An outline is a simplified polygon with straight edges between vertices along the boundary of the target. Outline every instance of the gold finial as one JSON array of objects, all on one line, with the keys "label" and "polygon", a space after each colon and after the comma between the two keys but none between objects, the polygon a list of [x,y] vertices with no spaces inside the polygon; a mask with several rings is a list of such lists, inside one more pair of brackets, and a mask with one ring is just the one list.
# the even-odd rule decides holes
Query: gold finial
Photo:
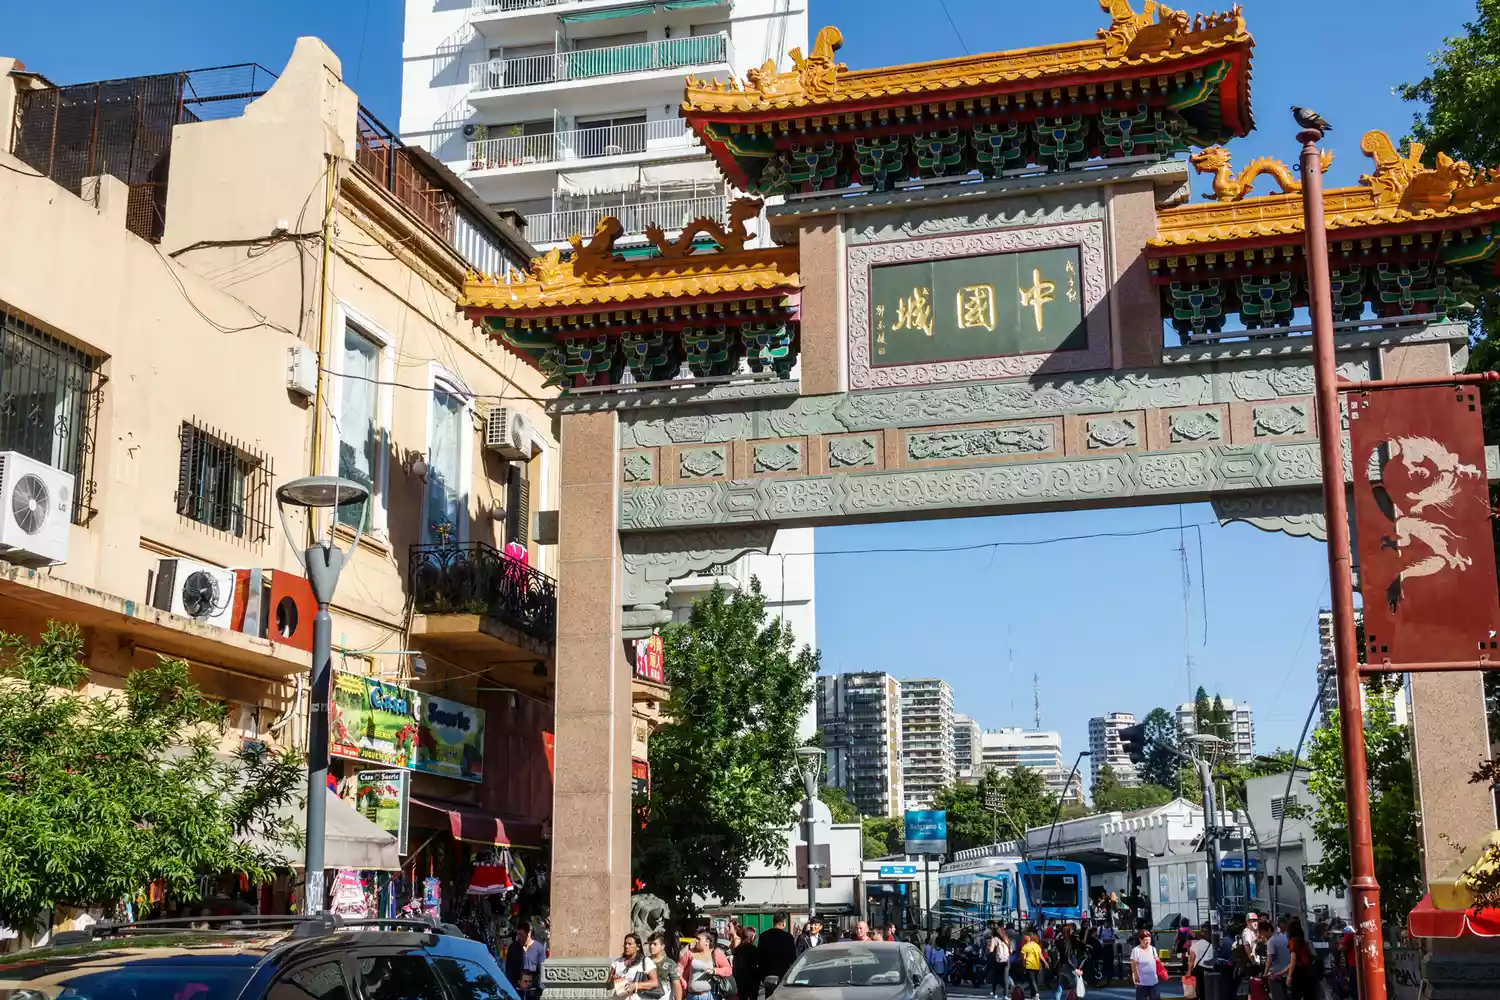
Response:
[{"label": "gold finial", "polygon": [[804,57],[800,46],[788,52],[795,69],[785,73],[777,73],[775,60],[769,59],[760,68],[750,70],[746,75],[748,84],[763,97],[790,95],[804,93],[816,98],[826,98],[838,90],[838,75],[848,71],[847,65],[835,61],[834,54],[843,45],[843,35],[837,27],[825,26],[817,33],[810,55]]}]

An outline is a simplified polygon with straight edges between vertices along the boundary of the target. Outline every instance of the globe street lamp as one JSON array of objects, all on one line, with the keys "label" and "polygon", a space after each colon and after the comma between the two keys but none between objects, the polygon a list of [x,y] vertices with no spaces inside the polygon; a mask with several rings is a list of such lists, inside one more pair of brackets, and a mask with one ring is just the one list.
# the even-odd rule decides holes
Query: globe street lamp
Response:
[{"label": "globe street lamp", "polygon": [[329,735],[329,698],[331,671],[331,617],[329,609],[341,571],[352,557],[361,538],[358,527],[351,548],[346,553],[334,544],[333,527],[337,520],[336,514],[330,521],[328,538],[315,540],[302,551],[287,519],[287,505],[312,510],[335,509],[367,501],[370,490],[358,483],[335,476],[311,476],[286,483],[275,492],[285,534],[305,572],[317,604],[313,630],[308,737],[308,786],[306,813],[305,913],[319,914],[323,906],[324,863]]},{"label": "globe street lamp", "polygon": [[809,744],[796,750],[798,772],[802,779],[805,795],[803,814],[803,832],[806,850],[808,897],[808,918],[809,924],[816,915],[816,895],[819,881],[818,872],[819,866],[815,861],[814,845],[815,833],[815,818],[814,805],[817,795],[817,785],[822,772],[825,753],[824,748]]}]

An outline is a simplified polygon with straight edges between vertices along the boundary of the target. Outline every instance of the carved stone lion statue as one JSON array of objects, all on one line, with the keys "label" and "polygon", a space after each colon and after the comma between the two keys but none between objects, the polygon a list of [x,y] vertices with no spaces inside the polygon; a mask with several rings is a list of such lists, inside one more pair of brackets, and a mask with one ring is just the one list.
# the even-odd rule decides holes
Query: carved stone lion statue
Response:
[{"label": "carved stone lion statue", "polygon": [[631,896],[630,903],[632,930],[645,942],[651,934],[660,931],[665,931],[670,914],[667,903],[654,895],[647,893],[638,893]]}]

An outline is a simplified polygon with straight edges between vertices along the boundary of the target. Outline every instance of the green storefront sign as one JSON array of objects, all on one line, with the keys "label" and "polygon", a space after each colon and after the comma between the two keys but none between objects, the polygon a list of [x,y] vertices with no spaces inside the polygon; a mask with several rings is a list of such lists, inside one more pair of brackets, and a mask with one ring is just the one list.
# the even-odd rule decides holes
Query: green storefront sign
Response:
[{"label": "green storefront sign", "polygon": [[332,756],[372,762],[391,767],[410,768],[414,765],[418,728],[418,692],[369,677],[333,671],[330,713],[330,752]]},{"label": "green storefront sign", "polygon": [[431,695],[424,695],[414,769],[477,783],[482,780],[485,713],[480,709]]},{"label": "green storefront sign", "polygon": [[872,333],[871,357],[873,367],[976,359],[1011,355],[1087,349],[1088,344],[1082,298],[1080,248],[1071,247],[879,266],[871,269]]},{"label": "green storefront sign", "polygon": [[400,855],[404,856],[408,849],[407,829],[409,802],[409,773],[404,770],[359,771],[356,776],[356,807],[367,819],[396,838]]}]

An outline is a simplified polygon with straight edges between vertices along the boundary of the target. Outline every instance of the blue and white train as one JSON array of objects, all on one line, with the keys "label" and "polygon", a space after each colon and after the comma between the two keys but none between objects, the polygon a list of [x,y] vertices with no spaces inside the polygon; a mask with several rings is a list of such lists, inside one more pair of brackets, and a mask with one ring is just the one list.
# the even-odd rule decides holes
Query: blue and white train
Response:
[{"label": "blue and white train", "polygon": [[1016,855],[986,854],[977,851],[963,853],[981,855],[955,860],[940,868],[936,912],[943,922],[961,925],[980,925],[996,920],[1021,925],[1049,920],[1081,921],[1088,913],[1088,877],[1080,863],[1052,860],[1026,860]]}]

